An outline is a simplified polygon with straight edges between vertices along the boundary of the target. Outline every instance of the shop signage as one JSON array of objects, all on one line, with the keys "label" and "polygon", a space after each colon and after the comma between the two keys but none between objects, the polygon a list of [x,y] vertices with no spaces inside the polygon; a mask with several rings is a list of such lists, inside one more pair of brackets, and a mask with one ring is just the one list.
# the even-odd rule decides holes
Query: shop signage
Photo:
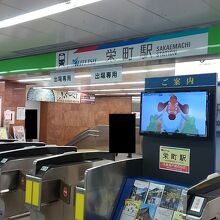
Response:
[{"label": "shop signage", "polygon": [[121,82],[122,80],[122,67],[116,66],[118,67],[101,68],[93,68],[91,74],[91,83],[95,83],[93,84],[100,83],[104,83]]},{"label": "shop signage", "polygon": [[53,86],[58,86],[73,85],[74,83],[74,76],[73,72],[60,72],[58,73],[52,73],[50,74],[51,78],[50,84]]},{"label": "shop signage", "polygon": [[70,103],[80,103],[80,93],[78,92],[61,91],[54,91],[55,95],[55,102]]},{"label": "shop signage", "polygon": [[83,93],[72,91],[55,90],[45,89],[36,89],[30,88],[28,92],[27,93],[27,100],[30,101],[39,101],[52,102],[71,103],[88,103],[92,104],[95,103],[95,95],[93,94],[83,92],[85,93]]},{"label": "shop signage", "polygon": [[95,103],[95,95],[90,93],[81,93],[80,96],[80,103],[91,103],[91,104]]},{"label": "shop signage", "polygon": [[[57,53],[56,58],[56,63],[58,68],[65,65],[66,60],[66,56],[68,59],[66,67],[74,68],[93,66],[107,65],[141,61],[162,59],[182,57],[199,55],[208,54],[208,28],[202,28],[195,30],[180,32],[158,36],[127,41],[123,41],[105,44],[89,47],[76,49]],[[65,56],[65,62],[64,59],[64,54]]]},{"label": "shop signage", "polygon": [[190,172],[190,149],[184,148],[169,147],[165,146],[160,146],[159,163],[159,169],[167,170],[172,171],[189,174]]}]

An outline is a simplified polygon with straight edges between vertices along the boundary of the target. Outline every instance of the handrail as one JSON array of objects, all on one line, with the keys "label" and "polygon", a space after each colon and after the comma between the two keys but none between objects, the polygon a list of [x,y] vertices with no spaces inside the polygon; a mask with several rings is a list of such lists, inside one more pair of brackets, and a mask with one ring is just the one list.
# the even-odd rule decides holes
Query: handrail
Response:
[{"label": "handrail", "polygon": [[89,132],[99,133],[101,131],[94,129],[87,129],[83,131],[74,137],[75,138],[66,144],[64,145],[67,146],[71,146],[75,145],[81,141],[91,136],[96,137],[100,136],[95,134],[90,134]]}]

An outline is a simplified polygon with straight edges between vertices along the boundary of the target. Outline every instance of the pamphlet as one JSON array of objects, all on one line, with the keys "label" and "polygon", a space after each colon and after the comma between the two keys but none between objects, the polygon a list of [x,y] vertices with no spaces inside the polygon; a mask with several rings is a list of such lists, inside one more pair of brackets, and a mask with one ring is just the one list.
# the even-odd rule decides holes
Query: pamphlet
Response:
[{"label": "pamphlet", "polygon": [[134,185],[132,189],[130,198],[134,200],[143,202],[145,201],[149,186],[149,182],[139,180],[135,180]]},{"label": "pamphlet", "polygon": [[153,204],[158,205],[160,204],[162,195],[165,187],[165,185],[158,184],[154,183],[150,183],[150,184],[147,197],[145,203],[149,204]]},{"label": "pamphlet", "polygon": [[178,207],[180,199],[182,189],[172,186],[170,186],[166,185],[164,191],[160,205],[160,207],[161,207],[172,210],[176,211]]},{"label": "pamphlet", "polygon": [[153,220],[154,218],[154,217],[156,210],[157,206],[150,204],[142,204],[140,208],[136,219],[139,220]]},{"label": "pamphlet", "polygon": [[131,199],[126,199],[125,202],[124,209],[123,207],[122,213],[120,219],[121,220],[136,220],[136,217],[138,213],[139,209],[141,205],[141,202],[139,201],[135,201]]},{"label": "pamphlet", "polygon": [[183,213],[175,211],[173,216],[172,220],[184,220],[184,218]]},{"label": "pamphlet", "polygon": [[173,212],[172,210],[167,209],[159,207],[158,207],[155,214],[154,220],[172,220]]}]

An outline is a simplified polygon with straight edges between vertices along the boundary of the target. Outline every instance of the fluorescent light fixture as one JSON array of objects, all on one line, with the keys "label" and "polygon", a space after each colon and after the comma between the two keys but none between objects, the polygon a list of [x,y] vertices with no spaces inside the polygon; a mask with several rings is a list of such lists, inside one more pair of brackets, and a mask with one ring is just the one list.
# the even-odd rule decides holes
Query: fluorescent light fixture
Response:
[{"label": "fluorescent light fixture", "polygon": [[95,96],[107,96],[120,95],[118,96],[123,95],[140,95],[140,93],[113,93],[107,94],[109,93],[105,93],[101,94],[95,94]]},{"label": "fluorescent light fixture", "polygon": [[[95,90],[83,90],[80,92],[110,92],[125,91],[142,91],[145,89],[143,88],[132,88],[124,89],[120,88],[122,89],[103,89],[97,90],[99,89]],[[73,91],[68,91],[71,92],[75,92]]]},{"label": "fluorescent light fixture", "polygon": [[173,70],[176,68],[174,67],[168,67],[166,68],[158,68],[154,69],[142,70],[137,70],[127,71],[123,71],[122,74],[135,74],[140,73],[155,72],[166,71]]},{"label": "fluorescent light fixture", "polygon": [[37,10],[17,16],[4,20],[0,21],[0,28],[5,28],[11,26],[12,26],[30,21],[45,17],[62,12],[90,4],[101,1],[102,0],[71,0],[61,3],[57,4],[47,7]]},{"label": "fluorescent light fixture", "polygon": [[40,70],[38,69],[40,68],[34,68],[30,69],[24,69],[12,70],[8,72],[10,73],[23,72],[36,71]]},{"label": "fluorescent light fixture", "polygon": [[47,78],[32,78],[26,79],[16,80],[19,82],[33,82],[44,81],[48,81],[52,79],[49,77]]},{"label": "fluorescent light fixture", "polygon": [[[175,67],[169,67],[165,68],[160,68],[145,70],[141,69],[143,70],[139,70],[123,71],[122,73],[123,75],[132,74],[144,73],[151,72],[155,72],[159,71],[157,72],[164,71],[175,70]],[[76,75],[75,78],[87,78],[91,77],[91,74],[83,74],[79,75]]]},{"label": "fluorescent light fixture", "polygon": [[0,72],[0,74],[4,74],[9,73],[7,71],[4,71]]},{"label": "fluorescent light fixture", "polygon": [[91,74],[83,74],[81,75],[76,75],[73,77],[78,78],[87,78],[91,77]]},{"label": "fluorescent light fixture", "polygon": [[137,81],[135,82],[129,82],[113,83],[108,83],[96,84],[80,85],[81,84],[70,86],[55,86],[39,87],[34,87],[34,89],[51,89],[66,88],[76,88],[80,87],[78,88],[85,87],[92,87],[107,86],[122,85],[130,85],[143,84],[146,82],[142,81]]}]

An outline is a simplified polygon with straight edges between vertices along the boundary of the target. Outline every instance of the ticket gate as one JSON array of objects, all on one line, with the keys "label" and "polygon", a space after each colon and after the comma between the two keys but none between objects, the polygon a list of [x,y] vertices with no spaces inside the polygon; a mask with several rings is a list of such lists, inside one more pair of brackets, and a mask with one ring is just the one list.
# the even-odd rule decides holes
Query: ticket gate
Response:
[{"label": "ticket gate", "polygon": [[34,148],[25,148],[14,150],[2,152],[0,154],[0,219],[9,219],[11,218],[26,215],[28,211],[24,204],[25,186],[25,176],[32,168],[33,161],[38,158],[65,153],[65,152],[76,151],[76,147],[65,147],[45,146]]},{"label": "ticket gate", "polygon": [[216,173],[213,174],[207,177],[207,179],[192,187],[188,190],[188,195],[187,210],[186,219],[189,220],[219,220],[220,218],[220,174]]},{"label": "ticket gate", "polygon": [[19,149],[27,147],[38,147],[45,146],[45,143],[41,142],[1,142],[0,145],[0,152],[12,150]]},{"label": "ticket gate", "polygon": [[104,152],[98,151],[100,152],[74,153],[66,153],[62,155],[53,156],[41,159],[34,160],[34,167],[31,175],[26,175],[26,187],[25,202],[29,209],[31,214],[31,220],[39,219],[37,220],[47,220],[51,219],[56,220],[73,220],[74,218],[75,202],[74,204],[75,192],[75,187],[77,183],[83,180],[85,171],[89,168],[100,165],[104,163],[112,163],[115,157],[115,155],[108,152]]},{"label": "ticket gate", "polygon": [[112,163],[104,164],[100,166],[92,168],[86,170],[84,177],[84,181],[77,184],[75,198],[75,219],[80,220],[89,220],[93,219],[98,220],[108,220],[113,218],[114,210],[119,199],[120,194],[126,179],[127,178],[135,176],[143,176],[142,167],[142,158],[137,159],[131,159],[123,160]]}]

